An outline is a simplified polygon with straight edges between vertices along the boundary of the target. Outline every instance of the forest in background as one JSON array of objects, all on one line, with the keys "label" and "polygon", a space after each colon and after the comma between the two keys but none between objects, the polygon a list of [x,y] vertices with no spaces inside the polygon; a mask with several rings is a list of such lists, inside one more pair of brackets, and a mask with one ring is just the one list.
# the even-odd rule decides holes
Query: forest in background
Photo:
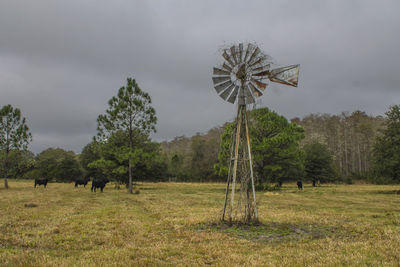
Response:
[{"label": "forest in background", "polygon": [[356,111],[352,113],[343,113],[339,115],[319,114],[312,114],[307,116],[302,119],[296,118],[292,119],[291,121],[303,127],[305,131],[305,138],[302,142],[303,145],[315,142],[327,145],[330,152],[333,156],[334,165],[341,177],[363,178],[367,175],[371,168],[372,161],[372,152],[376,137],[384,127],[385,118],[381,116],[371,116],[361,111]]},{"label": "forest in background", "polygon": [[[300,143],[301,147],[314,143],[319,143],[327,146],[328,150],[332,156],[335,174],[332,180],[350,182],[355,179],[366,179],[372,164],[372,152],[376,137],[384,127],[385,118],[382,116],[372,116],[360,111],[355,111],[351,113],[345,111],[339,115],[323,114],[318,113],[308,115],[302,118],[294,118],[289,121],[303,127],[305,137]],[[189,180],[204,181],[225,180],[225,177],[220,177],[216,175],[214,167],[218,162],[218,154],[221,143],[220,137],[224,130],[225,125],[213,128],[203,134],[199,133],[192,137],[179,136],[170,141],[162,142],[161,147],[167,158],[169,163],[169,173],[179,181],[185,181]],[[292,177],[295,181],[298,178]]]}]

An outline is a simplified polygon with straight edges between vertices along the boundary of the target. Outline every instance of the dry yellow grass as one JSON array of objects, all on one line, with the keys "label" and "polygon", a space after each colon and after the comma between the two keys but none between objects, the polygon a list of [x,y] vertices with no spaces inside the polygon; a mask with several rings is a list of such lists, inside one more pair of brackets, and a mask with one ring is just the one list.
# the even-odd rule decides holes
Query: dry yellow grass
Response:
[{"label": "dry yellow grass", "polygon": [[0,266],[161,266],[199,266],[206,265],[229,266],[241,265],[248,266],[400,266],[400,186],[344,185],[326,185],[319,188],[306,187],[302,192],[297,191],[294,184],[284,186],[282,191],[271,193],[257,192],[261,225],[252,227],[235,226],[229,227],[218,223],[224,196],[224,184],[154,183],[139,184],[140,194],[128,195],[125,190],[117,190],[108,185],[103,192],[91,193],[89,188],[74,188],[73,184],[62,184],[50,183],[46,189],[42,187],[34,189],[32,181],[10,181],[10,190],[0,189]]}]

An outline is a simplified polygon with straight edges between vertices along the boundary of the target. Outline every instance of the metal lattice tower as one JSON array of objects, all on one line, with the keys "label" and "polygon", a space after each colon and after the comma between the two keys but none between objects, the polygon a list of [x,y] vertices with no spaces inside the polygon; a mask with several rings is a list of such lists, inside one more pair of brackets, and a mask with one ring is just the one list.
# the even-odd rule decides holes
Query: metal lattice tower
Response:
[{"label": "metal lattice tower", "polygon": [[[254,104],[256,97],[260,97],[267,86],[267,80],[275,82],[297,87],[299,69],[299,65],[295,65],[271,69],[272,62],[271,58],[264,54],[256,45],[249,43],[246,48],[242,43],[223,50],[222,56],[225,60],[222,65],[213,68],[213,81],[215,89],[221,98],[231,103],[235,103],[237,99],[238,109],[235,124],[235,128],[232,135],[231,150],[228,175],[222,220],[225,220],[225,215],[228,211],[229,221],[240,221],[246,223],[258,220],[258,216],[254,184],[253,163],[251,149],[248,121],[246,108],[248,104]],[[230,209],[226,209],[228,202],[230,202]]]}]

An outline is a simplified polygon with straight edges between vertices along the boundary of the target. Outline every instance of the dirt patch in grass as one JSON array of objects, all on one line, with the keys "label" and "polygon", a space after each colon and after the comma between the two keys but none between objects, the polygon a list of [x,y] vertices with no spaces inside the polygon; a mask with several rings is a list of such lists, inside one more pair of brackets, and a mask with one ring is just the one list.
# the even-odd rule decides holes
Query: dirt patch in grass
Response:
[{"label": "dirt patch in grass", "polygon": [[38,205],[34,203],[27,203],[23,205],[25,206],[23,207],[29,208],[38,207]]},{"label": "dirt patch in grass", "polygon": [[202,224],[198,225],[194,228],[198,231],[217,231],[239,239],[243,239],[255,242],[265,243],[272,242],[283,242],[297,240],[306,240],[319,239],[327,237],[331,237],[339,233],[338,229],[326,226],[316,225],[302,225],[287,223],[272,222],[264,223],[260,223],[249,225],[238,223],[231,224],[223,222],[216,222],[218,223]]}]

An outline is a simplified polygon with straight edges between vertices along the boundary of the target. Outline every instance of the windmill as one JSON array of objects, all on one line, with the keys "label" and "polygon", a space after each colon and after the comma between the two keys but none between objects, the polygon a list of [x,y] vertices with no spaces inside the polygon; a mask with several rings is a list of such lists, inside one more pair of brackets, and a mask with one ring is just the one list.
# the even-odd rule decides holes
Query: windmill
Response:
[{"label": "windmill", "polygon": [[[298,82],[299,65],[294,65],[272,69],[272,59],[266,55],[255,45],[250,43],[246,45],[240,44],[224,49],[222,55],[224,61],[222,65],[213,68],[213,81],[215,90],[221,98],[233,104],[237,102],[238,107],[234,130],[232,136],[232,142],[228,174],[222,219],[224,222],[229,195],[230,195],[229,221],[237,220],[247,223],[258,220],[254,183],[253,164],[251,151],[250,138],[246,108],[248,104],[255,104],[255,98],[260,97],[267,86],[269,81],[296,87]],[[238,196],[235,203],[235,192],[239,190]]]}]

